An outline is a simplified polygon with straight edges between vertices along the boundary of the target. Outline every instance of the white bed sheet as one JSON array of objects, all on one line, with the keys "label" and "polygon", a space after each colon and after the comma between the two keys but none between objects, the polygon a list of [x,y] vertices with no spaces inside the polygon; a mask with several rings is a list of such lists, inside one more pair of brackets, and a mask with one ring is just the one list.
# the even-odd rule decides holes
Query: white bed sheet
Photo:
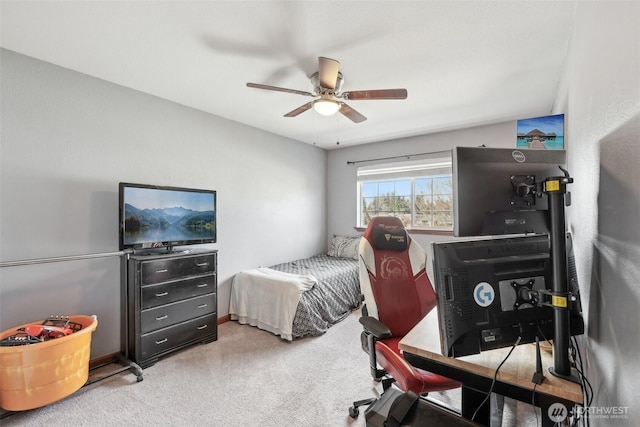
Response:
[{"label": "white bed sheet", "polygon": [[232,284],[230,306],[230,319],[266,330],[286,340],[293,340],[293,322],[301,294],[310,289],[318,282],[312,275],[301,275],[286,273],[268,268],[259,268],[241,272],[235,275]]}]

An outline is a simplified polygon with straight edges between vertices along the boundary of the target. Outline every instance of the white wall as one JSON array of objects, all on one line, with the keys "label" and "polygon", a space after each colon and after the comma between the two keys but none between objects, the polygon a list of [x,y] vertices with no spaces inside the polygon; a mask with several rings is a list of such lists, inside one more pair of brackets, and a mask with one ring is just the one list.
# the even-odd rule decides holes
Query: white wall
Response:
[{"label": "white wall", "polygon": [[595,391],[594,407],[628,406],[628,417],[620,420],[592,420],[592,425],[636,425],[640,414],[640,372],[637,367],[640,348],[640,225],[640,2],[578,2],[575,23],[555,110],[566,114],[566,137],[569,147],[569,168],[575,180],[571,186],[573,206],[567,210],[576,248],[576,258],[587,327],[587,339],[581,339],[586,355],[587,375]]},{"label": "white wall", "polygon": [[[120,181],[212,189],[218,192],[218,243],[208,246],[219,250],[219,317],[228,314],[231,277],[240,270],[309,256],[326,250],[326,151],[312,146],[290,140],[5,50],[1,50],[0,261],[9,261],[118,251],[118,185]],[[55,314],[97,314],[100,322],[92,343],[92,358],[117,352],[119,348],[120,302],[120,260],[116,257],[90,260],[0,268],[0,330]]]}]

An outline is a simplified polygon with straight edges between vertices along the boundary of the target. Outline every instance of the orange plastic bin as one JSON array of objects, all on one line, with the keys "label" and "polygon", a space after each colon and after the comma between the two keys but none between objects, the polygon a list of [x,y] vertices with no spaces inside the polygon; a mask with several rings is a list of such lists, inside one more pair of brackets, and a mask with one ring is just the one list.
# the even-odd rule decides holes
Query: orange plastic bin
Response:
[{"label": "orange plastic bin", "polygon": [[[82,329],[67,336],[35,344],[7,347],[0,347],[0,408],[11,411],[19,411],[37,408],[54,402],[66,397],[81,388],[88,381],[91,335],[98,325],[97,316],[76,315],[69,317],[71,321],[82,324]],[[28,325],[26,324],[3,331],[0,335],[1,340],[15,334],[17,329]],[[28,324],[41,324],[41,321]]]}]

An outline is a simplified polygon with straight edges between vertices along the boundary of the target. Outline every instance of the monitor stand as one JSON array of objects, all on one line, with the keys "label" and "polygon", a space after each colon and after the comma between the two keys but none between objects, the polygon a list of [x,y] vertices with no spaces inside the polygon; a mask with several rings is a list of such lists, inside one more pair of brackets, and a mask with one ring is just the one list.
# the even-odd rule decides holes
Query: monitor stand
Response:
[{"label": "monitor stand", "polygon": [[553,345],[554,366],[548,370],[552,375],[581,384],[581,382],[576,370],[571,368],[569,357],[570,325],[570,294],[568,287],[565,211],[565,205],[566,185],[573,182],[573,178],[570,177],[568,171],[560,167],[565,176],[561,177],[548,177],[543,184],[543,192],[548,196],[552,274],[552,306],[554,310],[554,325],[555,331]]}]

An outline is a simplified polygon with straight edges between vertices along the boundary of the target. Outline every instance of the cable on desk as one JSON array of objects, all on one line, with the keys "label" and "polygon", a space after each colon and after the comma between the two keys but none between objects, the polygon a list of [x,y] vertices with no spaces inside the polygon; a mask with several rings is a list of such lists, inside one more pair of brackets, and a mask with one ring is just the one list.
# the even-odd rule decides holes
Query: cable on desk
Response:
[{"label": "cable on desk", "polygon": [[[536,419],[536,425],[537,427],[539,422],[538,419],[538,415],[537,408],[535,404],[535,396],[536,390],[538,383],[534,381],[534,386],[532,392],[532,398],[531,403]],[[540,335],[545,342],[552,348],[552,343],[547,339],[539,324],[536,322],[536,326]],[[536,348],[539,355],[539,351],[540,353],[539,343],[536,343]],[[543,418],[542,410],[540,408],[541,416]],[[542,425],[541,421],[539,425]],[[538,340],[538,337],[535,339]],[[543,379],[544,381],[544,376]]]},{"label": "cable on desk", "polygon": [[491,386],[486,396],[474,412],[472,418],[471,416],[471,421],[475,421],[474,420],[477,414],[480,409],[487,401],[491,395],[493,388],[494,388],[498,373],[503,364],[506,362],[514,350],[519,344],[522,338],[523,337],[519,336],[516,341],[513,345],[509,352],[497,367],[492,380]]},{"label": "cable on desk", "polygon": [[538,384],[534,382],[534,386],[532,394],[532,402],[531,402],[534,412],[536,419],[536,427],[538,424],[538,415],[535,404],[535,396],[536,388]]},{"label": "cable on desk", "polygon": [[[574,364],[579,375],[581,382],[583,394],[583,402],[582,406],[583,410],[581,415],[587,413],[588,409],[591,405],[593,397],[593,389],[587,378],[584,374],[582,358],[577,341],[575,336],[571,338],[570,353],[574,361]],[[583,418],[577,418],[577,421],[583,420],[583,425],[588,427],[590,424],[590,418],[587,416]]]},{"label": "cable on desk", "polygon": [[[583,369],[582,357],[579,348],[576,337],[574,335],[571,339],[571,344],[569,350],[570,356],[573,361],[574,366],[580,378],[583,397],[583,404],[580,405],[583,409],[582,413],[576,414],[571,425],[577,425],[581,420],[584,427],[589,427],[590,423],[589,417],[582,417],[583,414],[588,413],[586,408],[590,407],[593,397],[593,389],[587,378],[584,374]],[[534,410],[536,417],[536,425],[538,425],[538,418],[535,403],[535,395],[537,384],[535,384],[532,393],[532,399],[531,404]]]},{"label": "cable on desk", "polygon": [[[583,409],[582,414],[576,414],[576,418],[574,418],[574,422],[578,422],[582,421],[582,425],[589,427],[590,423],[589,417],[580,417],[587,412],[587,408],[591,406],[593,395],[593,389],[585,374],[584,376],[582,358],[576,337],[572,335],[569,350],[571,359],[573,360],[573,364],[580,378],[583,397],[583,403],[581,406]],[[537,412],[535,412],[535,397],[536,385],[534,385],[531,403],[534,409],[536,416],[536,426],[538,423]],[[544,340],[551,345],[550,341],[545,336],[538,325],[538,330]]]},{"label": "cable on desk", "polygon": [[553,345],[546,337],[543,332],[538,323],[536,323],[536,325],[538,332],[544,341],[546,341],[547,345],[549,345],[551,348]]}]

